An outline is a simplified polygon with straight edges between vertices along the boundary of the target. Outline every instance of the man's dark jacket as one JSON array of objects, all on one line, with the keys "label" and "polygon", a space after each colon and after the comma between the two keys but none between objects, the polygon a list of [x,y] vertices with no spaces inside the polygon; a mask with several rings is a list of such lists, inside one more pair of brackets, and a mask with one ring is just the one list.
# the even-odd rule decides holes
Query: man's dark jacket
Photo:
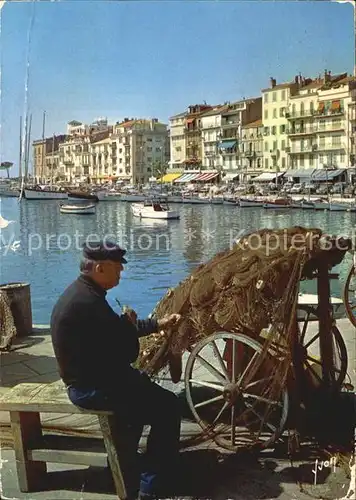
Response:
[{"label": "man's dark jacket", "polygon": [[79,388],[105,388],[112,384],[117,385],[121,382],[128,382],[130,377],[134,378],[136,370],[130,366],[137,358],[139,353],[139,343],[138,338],[157,331],[157,322],[153,320],[139,320],[136,327],[124,315],[120,316],[115,313],[106,300],[106,292],[89,277],[82,275],[68,287],[60,297],[53,310],[51,318],[51,329],[52,341],[61,377],[67,386],[72,385]]}]

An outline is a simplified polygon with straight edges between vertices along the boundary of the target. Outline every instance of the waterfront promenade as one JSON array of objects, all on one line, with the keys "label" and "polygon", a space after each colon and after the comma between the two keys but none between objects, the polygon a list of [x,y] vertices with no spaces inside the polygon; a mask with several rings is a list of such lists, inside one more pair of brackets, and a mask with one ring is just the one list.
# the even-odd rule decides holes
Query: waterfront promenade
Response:
[{"label": "waterfront promenade", "polygon": [[[189,447],[184,450],[184,456],[193,474],[187,485],[182,485],[182,492],[179,498],[203,498],[248,500],[257,499],[295,499],[302,500],[312,497],[330,499],[341,498],[346,493],[349,484],[344,467],[338,465],[327,474],[326,468],[321,475],[320,484],[313,485],[315,459],[326,460],[320,449],[312,451],[307,447],[301,451],[305,454],[295,458],[292,465],[288,457],[286,442],[277,446],[273,452],[265,452],[257,456],[247,456],[231,455],[218,449],[213,443],[209,442],[197,447]],[[7,412],[0,412],[1,430],[1,498],[15,498],[33,500],[57,499],[110,500],[116,498],[106,476],[100,469],[69,466],[50,465],[48,470],[53,471],[45,491],[25,494],[18,491],[14,455],[11,449],[11,434],[9,426],[9,416]],[[36,327],[30,337],[18,339],[10,353],[1,354],[1,392],[21,382],[39,382],[50,383],[59,379],[55,361],[48,326]],[[52,415],[43,419],[46,428],[55,428],[58,433],[68,432],[68,427],[75,431],[85,429],[92,437],[101,437],[94,417],[83,415]],[[347,319],[339,319],[337,325],[343,336],[347,348],[349,361],[349,373],[352,383],[356,385],[356,331]],[[183,421],[181,442],[199,432],[197,425],[188,421]],[[60,479],[69,489],[57,491]],[[311,324],[311,335],[316,326]]]}]

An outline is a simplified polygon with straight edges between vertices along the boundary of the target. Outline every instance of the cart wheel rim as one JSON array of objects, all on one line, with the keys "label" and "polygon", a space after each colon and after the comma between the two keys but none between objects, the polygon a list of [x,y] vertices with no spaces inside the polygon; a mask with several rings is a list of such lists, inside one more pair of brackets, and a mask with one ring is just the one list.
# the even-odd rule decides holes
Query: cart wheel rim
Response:
[{"label": "cart wheel rim", "polygon": [[[207,435],[215,439],[218,444],[227,449],[235,451],[240,448],[256,446],[256,442],[262,448],[266,448],[279,437],[287,420],[289,403],[288,393],[285,388],[278,388],[279,395],[273,400],[255,393],[259,387],[270,387],[275,374],[271,373],[266,377],[258,378],[259,366],[256,372],[256,381],[252,375],[254,365],[258,365],[263,348],[261,344],[247,336],[242,334],[227,332],[218,332],[200,341],[193,349],[187,361],[185,372],[185,379],[186,397],[191,411],[195,419]],[[223,341],[232,341],[233,349],[233,355],[238,346],[248,350],[253,354],[239,372],[236,368],[236,355],[230,374],[221,349]],[[207,390],[215,391],[215,396],[196,403],[195,391],[197,386]],[[220,410],[211,418],[202,418],[202,409],[210,411],[215,404]],[[211,348],[215,358],[214,363],[211,358],[205,359],[206,352],[202,353],[207,347]],[[195,375],[201,366],[205,369],[204,379],[196,379]],[[242,421],[247,424],[247,432],[239,425]],[[266,359],[272,367],[271,361],[273,357],[269,353]],[[261,414],[260,406],[264,408],[265,414]],[[208,372],[211,379],[206,380]],[[224,423],[223,419],[228,420],[228,424]],[[268,406],[269,413],[265,411]]]}]

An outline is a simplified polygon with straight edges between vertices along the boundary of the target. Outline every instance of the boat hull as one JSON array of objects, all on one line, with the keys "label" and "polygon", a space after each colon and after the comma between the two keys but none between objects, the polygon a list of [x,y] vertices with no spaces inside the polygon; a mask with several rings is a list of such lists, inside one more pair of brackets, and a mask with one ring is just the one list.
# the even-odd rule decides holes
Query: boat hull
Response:
[{"label": "boat hull", "polygon": [[241,199],[239,201],[239,206],[243,208],[247,208],[262,207],[263,205],[263,203],[259,201],[255,200]]},{"label": "boat hull", "polygon": [[68,195],[68,199],[74,201],[80,201],[94,203],[99,201],[97,196],[94,194],[87,193],[73,192],[69,192]]},{"label": "boat hull", "polygon": [[291,208],[291,204],[274,203],[268,202],[269,203],[264,203],[263,206],[266,209],[287,209]]},{"label": "boat hull", "polygon": [[175,219],[179,219],[179,212],[174,210],[168,210],[156,211],[150,206],[145,206],[141,204],[132,204],[131,207],[132,212],[135,217],[145,218],[149,219],[166,220]]},{"label": "boat hull", "polygon": [[99,201],[122,201],[122,197],[120,193],[101,192],[97,192],[96,195]]},{"label": "boat hull", "polygon": [[54,200],[67,199],[69,195],[65,192],[50,191],[40,190],[29,189],[25,188],[24,191],[24,195],[27,200]]},{"label": "boat hull", "polygon": [[0,190],[0,197],[19,197],[20,193],[20,190]]},{"label": "boat hull", "polygon": [[61,205],[60,208],[60,212],[64,214],[86,215],[88,215],[95,214],[96,210],[96,206],[94,204],[92,205],[83,206],[67,205]]}]

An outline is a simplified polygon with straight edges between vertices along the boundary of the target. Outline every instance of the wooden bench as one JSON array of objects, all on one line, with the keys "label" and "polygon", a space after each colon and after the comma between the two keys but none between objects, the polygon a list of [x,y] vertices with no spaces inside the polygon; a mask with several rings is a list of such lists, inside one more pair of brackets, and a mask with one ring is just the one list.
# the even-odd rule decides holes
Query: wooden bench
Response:
[{"label": "wooden bench", "polygon": [[82,452],[74,450],[67,444],[72,437],[66,437],[67,449],[53,449],[53,445],[46,444],[46,438],[43,434],[40,413],[73,414],[83,413],[97,415],[103,437],[106,453],[104,457],[105,461],[107,456],[111,470],[118,499],[126,500],[127,495],[119,460],[118,451],[115,445],[114,435],[115,431],[113,413],[107,411],[83,410],[72,404],[68,397],[65,385],[61,381],[50,384],[24,383],[17,385],[0,396],[0,410],[9,411],[13,436],[19,487],[22,492],[27,492],[39,490],[43,477],[47,471],[46,462],[86,465],[103,465],[103,460],[98,459],[98,453],[90,451]]}]

